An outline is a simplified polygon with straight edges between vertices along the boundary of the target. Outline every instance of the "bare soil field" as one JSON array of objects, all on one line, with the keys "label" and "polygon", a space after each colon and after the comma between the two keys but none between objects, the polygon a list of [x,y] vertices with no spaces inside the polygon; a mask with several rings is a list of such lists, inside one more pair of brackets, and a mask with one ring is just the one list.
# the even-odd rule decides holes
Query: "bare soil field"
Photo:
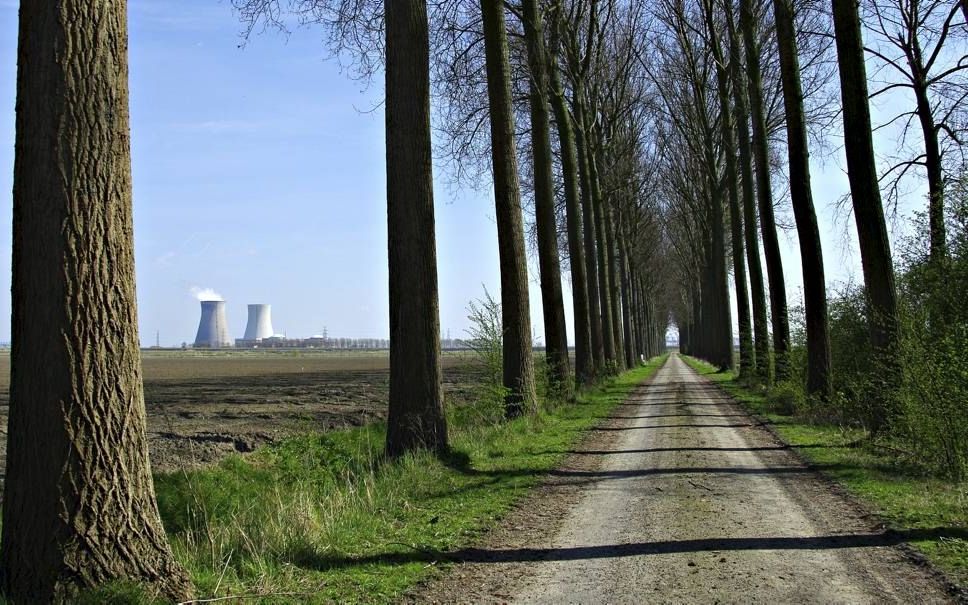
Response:
[{"label": "bare soil field", "polygon": [[[213,463],[231,453],[252,451],[259,446],[301,432],[357,426],[386,417],[389,370],[387,352],[275,351],[222,351],[204,352],[168,350],[142,352],[151,462],[154,470],[164,472]],[[481,379],[470,354],[451,353],[443,355],[445,396],[452,401],[466,400]],[[5,465],[6,429],[9,392],[9,352],[0,352],[0,469]]]}]

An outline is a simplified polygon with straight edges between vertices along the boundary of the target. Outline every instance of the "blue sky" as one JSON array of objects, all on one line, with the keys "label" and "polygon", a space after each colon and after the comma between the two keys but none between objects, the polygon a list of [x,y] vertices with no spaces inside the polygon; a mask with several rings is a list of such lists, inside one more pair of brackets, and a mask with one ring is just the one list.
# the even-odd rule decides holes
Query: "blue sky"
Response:
[{"label": "blue sky", "polygon": [[[275,33],[255,37],[240,49],[239,24],[227,3],[214,0],[133,0],[129,1],[131,106],[137,277],[141,342],[153,345],[157,331],[164,346],[193,341],[199,313],[191,288],[211,288],[224,295],[233,336],[242,336],[248,303],[272,303],[274,330],[303,338],[327,328],[331,336],[384,337],[388,334],[383,116],[379,82],[368,91],[341,73],[336,62],[328,59],[318,29],[295,30],[288,38]],[[448,188],[449,176],[437,170],[436,202],[442,333],[463,336],[467,304],[487,289],[499,293],[498,253],[491,192]],[[0,0],[0,233],[0,317],[9,318],[11,223],[17,21],[17,1]],[[860,274],[853,246],[844,244],[844,222],[835,223],[832,205],[848,188],[838,153],[824,162],[815,161],[813,175],[829,280],[837,282]],[[794,234],[781,235],[790,297],[798,299],[801,281]],[[532,261],[532,315],[535,334],[542,334],[538,276]],[[0,321],[0,341],[9,341],[9,320]],[[792,224],[790,211],[780,213]]]}]

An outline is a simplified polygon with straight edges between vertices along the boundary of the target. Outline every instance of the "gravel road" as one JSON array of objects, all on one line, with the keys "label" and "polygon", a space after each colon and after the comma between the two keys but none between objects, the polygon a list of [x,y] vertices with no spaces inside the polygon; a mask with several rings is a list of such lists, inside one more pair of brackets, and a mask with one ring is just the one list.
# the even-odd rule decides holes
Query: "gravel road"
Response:
[{"label": "gravel road", "polygon": [[516,510],[476,548],[468,550],[464,562],[441,578],[407,597],[414,601],[556,603],[816,603],[951,602],[951,596],[929,571],[912,563],[896,545],[899,538],[876,527],[876,522],[800,461],[714,386],[673,355],[649,384],[638,389],[608,422],[590,435],[546,486]]}]

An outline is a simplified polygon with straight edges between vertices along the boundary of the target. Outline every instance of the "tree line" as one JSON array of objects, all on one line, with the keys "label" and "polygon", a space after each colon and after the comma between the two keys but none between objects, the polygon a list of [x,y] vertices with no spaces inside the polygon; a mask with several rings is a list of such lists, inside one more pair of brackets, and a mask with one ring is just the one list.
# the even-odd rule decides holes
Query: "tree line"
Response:
[{"label": "tree line", "polygon": [[[808,0],[659,0],[652,5],[624,0],[232,0],[247,35],[297,22],[321,25],[332,50],[363,78],[383,77],[385,100],[390,336],[390,388],[385,451],[390,460],[421,448],[446,454],[448,442],[442,387],[433,179],[435,159],[463,179],[492,181],[501,273],[502,373],[507,419],[537,412],[537,381],[560,400],[664,350],[667,324],[676,323],[682,349],[764,387],[801,382],[808,400],[829,411],[842,396],[840,334],[830,322],[857,319],[878,383],[852,417],[876,435],[897,430],[910,386],[906,324],[942,340],[950,323],[968,324],[949,299],[936,300],[940,285],[967,274],[957,190],[965,89],[965,3],[936,0]],[[152,584],[172,600],[190,597],[192,585],[173,557],[160,522],[150,474],[136,319],[132,240],[126,2],[58,0],[21,5],[18,57],[13,251],[11,393],[0,566],[0,588],[14,602],[67,600],[79,590],[120,578]],[[837,121],[841,125],[864,282],[858,314],[828,292],[810,172],[810,150]],[[928,180],[927,252],[907,263],[901,289],[930,302],[927,314],[906,322],[888,234],[882,187],[890,203],[922,171]],[[896,121],[920,129],[920,139],[905,127],[891,167],[880,171],[873,143],[870,98],[910,90],[916,103]],[[793,212],[803,271],[804,313],[789,312],[779,241],[787,197]],[[529,296],[540,294],[546,352],[538,364],[532,349]],[[564,309],[566,274],[573,306],[574,362],[570,359]],[[540,290],[529,291],[527,263],[529,245],[538,260]],[[739,357],[734,361],[730,292],[738,301]]]}]

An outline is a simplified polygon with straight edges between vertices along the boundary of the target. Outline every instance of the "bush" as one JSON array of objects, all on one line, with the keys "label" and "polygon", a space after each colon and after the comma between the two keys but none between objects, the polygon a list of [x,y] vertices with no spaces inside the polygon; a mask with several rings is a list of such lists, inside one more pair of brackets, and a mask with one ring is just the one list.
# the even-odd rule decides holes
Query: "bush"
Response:
[{"label": "bush", "polygon": [[474,424],[487,423],[498,423],[504,420],[504,401],[508,391],[503,384],[503,333],[501,304],[495,300],[485,288],[482,298],[468,304],[468,316],[471,326],[467,331],[468,337],[467,344],[474,353],[476,366],[483,371],[483,379],[476,388],[471,403],[453,412],[460,417],[473,416]]}]

